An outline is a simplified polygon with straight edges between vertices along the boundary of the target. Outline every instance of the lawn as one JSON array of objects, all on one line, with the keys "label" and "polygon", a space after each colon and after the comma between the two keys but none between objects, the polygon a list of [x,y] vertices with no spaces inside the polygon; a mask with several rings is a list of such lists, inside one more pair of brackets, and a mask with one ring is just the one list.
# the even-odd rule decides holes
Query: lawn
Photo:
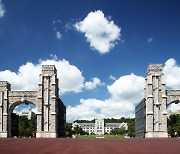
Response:
[{"label": "lawn", "polygon": [[96,138],[100,137],[107,138],[124,138],[126,137],[122,134],[116,135],[105,134],[107,135],[75,135],[77,139],[78,138]]}]

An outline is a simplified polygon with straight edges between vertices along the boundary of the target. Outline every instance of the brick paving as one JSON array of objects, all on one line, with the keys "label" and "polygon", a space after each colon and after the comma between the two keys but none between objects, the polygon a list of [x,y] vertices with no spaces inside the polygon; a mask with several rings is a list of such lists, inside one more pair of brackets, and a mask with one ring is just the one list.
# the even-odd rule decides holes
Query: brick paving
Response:
[{"label": "brick paving", "polygon": [[0,154],[38,154],[42,153],[49,154],[180,154],[180,139],[176,138],[160,139],[142,139],[144,138],[139,139],[135,138],[125,139],[100,139],[102,138],[94,139],[74,139],[66,138],[48,139],[44,139],[40,138],[40,139],[35,138],[31,139],[16,139],[12,138],[4,139],[0,138]]}]

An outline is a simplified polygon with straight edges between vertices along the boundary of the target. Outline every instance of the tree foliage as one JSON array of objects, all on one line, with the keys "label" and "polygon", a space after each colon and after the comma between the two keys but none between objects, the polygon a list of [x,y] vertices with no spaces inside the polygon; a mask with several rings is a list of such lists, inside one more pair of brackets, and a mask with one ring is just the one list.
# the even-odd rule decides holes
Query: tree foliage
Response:
[{"label": "tree foliage", "polygon": [[14,113],[13,112],[11,116],[12,120],[12,133],[11,131],[12,135],[13,136],[17,136],[18,138],[19,134],[19,116]]},{"label": "tree foliage", "polygon": [[26,116],[22,116],[20,117],[19,118],[19,136],[23,137],[27,137],[31,136],[31,135],[36,133],[36,129],[37,123],[36,118],[31,118],[29,121],[28,118]]},{"label": "tree foliage", "polygon": [[72,136],[72,124],[70,123],[66,123],[66,137],[67,137],[71,138]]},{"label": "tree foliage", "polygon": [[171,137],[180,137],[180,115],[171,115],[168,120],[168,135],[169,133]]},{"label": "tree foliage", "polygon": [[126,131],[125,128],[121,127],[123,128],[116,128],[111,131],[111,134],[116,135],[120,134],[124,134],[127,133],[127,129]]},{"label": "tree foliage", "polygon": [[88,135],[88,133],[84,131],[83,130],[82,128],[77,125],[78,126],[74,127],[73,132],[73,134],[77,135],[75,134],[80,135]]},{"label": "tree foliage", "polygon": [[[131,122],[135,120],[135,118],[128,118],[122,117],[119,119],[110,118],[104,119],[105,124],[106,123],[123,123],[121,122],[129,123],[133,123]],[[75,120],[74,123],[76,122],[79,123],[95,123],[95,119],[91,120]]]},{"label": "tree foliage", "polygon": [[12,115],[12,136],[23,137],[29,137],[36,133],[36,129],[37,123],[36,117],[32,117],[29,121],[28,118],[25,116],[20,116],[13,114]]},{"label": "tree foliage", "polygon": [[133,118],[129,120],[128,123],[128,136],[133,137],[135,137],[135,119]]}]

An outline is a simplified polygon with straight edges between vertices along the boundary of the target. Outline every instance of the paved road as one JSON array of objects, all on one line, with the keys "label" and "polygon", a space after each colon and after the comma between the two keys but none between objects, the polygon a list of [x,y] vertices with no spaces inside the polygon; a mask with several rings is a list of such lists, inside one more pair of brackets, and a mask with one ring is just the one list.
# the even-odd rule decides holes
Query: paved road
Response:
[{"label": "paved road", "polygon": [[38,154],[42,153],[49,154],[180,154],[180,139],[176,138],[172,139],[171,138],[165,139],[109,139],[100,139],[102,138],[94,139],[68,139],[63,138],[51,139],[12,139],[14,138],[2,139],[1,137],[0,142],[0,154]]}]

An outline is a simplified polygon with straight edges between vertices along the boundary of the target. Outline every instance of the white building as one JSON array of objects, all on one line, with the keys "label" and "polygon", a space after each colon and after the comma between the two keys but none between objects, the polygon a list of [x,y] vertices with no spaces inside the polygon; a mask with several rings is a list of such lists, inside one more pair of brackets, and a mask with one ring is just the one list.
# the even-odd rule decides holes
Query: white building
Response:
[{"label": "white building", "polygon": [[104,134],[105,130],[104,127],[105,129],[104,119],[95,119],[95,123],[94,134],[100,135]]},{"label": "white building", "polygon": [[110,134],[108,133],[112,132],[110,131],[116,128],[120,128],[124,127],[126,131],[128,128],[128,127],[127,123],[104,123],[104,119],[97,119],[96,118],[95,123],[78,123],[76,122],[72,124],[73,130],[74,128],[74,127],[78,126],[82,128],[82,130],[90,134],[102,135],[106,133]]},{"label": "white building", "polygon": [[118,128],[125,128],[126,131],[128,128],[128,127],[127,123],[123,123],[125,122],[121,123],[106,123],[105,126],[105,131],[106,133],[110,133],[113,129]]},{"label": "white building", "polygon": [[20,111],[19,116],[26,116],[29,120],[33,117],[35,117],[35,114],[30,107],[30,105],[28,108],[24,108],[24,109]]}]

